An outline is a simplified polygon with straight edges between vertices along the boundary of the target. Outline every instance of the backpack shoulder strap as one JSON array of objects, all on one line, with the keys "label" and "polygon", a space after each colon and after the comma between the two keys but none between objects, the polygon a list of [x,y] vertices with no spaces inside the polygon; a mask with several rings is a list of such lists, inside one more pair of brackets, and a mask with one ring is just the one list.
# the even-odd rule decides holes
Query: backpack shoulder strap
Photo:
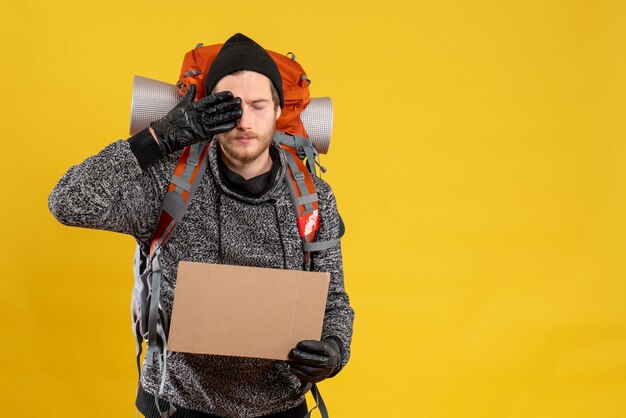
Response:
[{"label": "backpack shoulder strap", "polygon": [[163,200],[161,212],[152,236],[150,248],[151,257],[156,250],[161,248],[168,239],[177,223],[182,219],[206,169],[207,164],[206,157],[209,146],[208,141],[204,141],[185,148],[178,162],[171,178],[168,190]]},{"label": "backpack shoulder strap", "polygon": [[[288,165],[288,169],[285,174],[297,220],[299,232],[302,239],[305,258],[305,269],[309,270],[311,266],[311,253],[325,250],[338,244],[345,231],[343,222],[340,217],[340,234],[338,238],[326,241],[315,241],[315,236],[319,226],[319,209],[318,198],[313,180],[316,175],[315,170],[315,159],[318,154],[313,145],[312,141],[306,138],[291,135],[277,131],[273,137],[274,141],[280,144],[285,154]],[[302,161],[306,157],[306,164]]]}]

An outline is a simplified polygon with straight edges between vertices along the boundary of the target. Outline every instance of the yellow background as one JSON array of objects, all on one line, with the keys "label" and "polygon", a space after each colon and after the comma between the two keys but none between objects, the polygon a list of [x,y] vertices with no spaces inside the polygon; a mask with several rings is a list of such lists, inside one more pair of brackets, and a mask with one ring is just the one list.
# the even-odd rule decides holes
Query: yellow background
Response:
[{"label": "yellow background", "polygon": [[332,417],[626,417],[626,189],[625,101],[626,93],[626,6],[620,1],[425,1],[295,2],[217,1],[195,2],[147,1],[69,2],[22,0],[0,5],[2,157],[0,331],[0,415],[31,417],[134,417],[135,368],[129,314],[134,242],[130,237],[60,226],[47,211],[47,196],[66,169],[128,133],[131,84],[135,74],[175,83],[184,53],[200,42],[217,44],[239,30],[275,52],[293,51],[310,76],[313,97],[332,96],[335,108],[335,128],[329,156],[323,158],[349,232],[343,241],[346,282],[356,313],[352,361],[338,377],[321,385]]}]

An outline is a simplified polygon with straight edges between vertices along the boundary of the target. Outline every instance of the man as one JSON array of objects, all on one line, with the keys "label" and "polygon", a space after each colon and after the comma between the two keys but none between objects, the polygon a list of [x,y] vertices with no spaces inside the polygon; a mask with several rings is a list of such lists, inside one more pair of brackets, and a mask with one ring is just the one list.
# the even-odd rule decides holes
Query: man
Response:
[{"label": "man", "polygon": [[[69,169],[50,195],[49,206],[55,217],[63,224],[121,232],[132,235],[144,249],[149,244],[173,170],[183,147],[212,138],[208,156],[208,168],[182,220],[172,234],[159,258],[162,269],[161,301],[167,314],[171,314],[178,262],[182,260],[271,268],[302,269],[304,256],[288,188],[284,178],[287,162],[281,149],[271,138],[284,101],[280,72],[268,53],[245,35],[236,34],[225,43],[213,63],[205,79],[206,97],[194,103],[195,87],[190,87],[180,103],[161,120],[125,141],[121,140],[108,145],[100,153]],[[288,362],[254,358],[202,355],[174,352],[167,360],[167,377],[161,399],[170,402],[176,409],[175,417],[302,417],[308,411],[301,391],[303,382],[317,382],[337,374],[349,360],[353,313],[344,289],[341,250],[338,246],[312,254],[312,270],[330,272],[331,279],[321,341],[303,341],[290,351]],[[320,221],[317,240],[327,240],[339,237],[340,222],[333,193],[325,182],[316,177],[315,184],[319,199]],[[159,392],[159,371],[144,365],[137,400],[138,409],[147,417],[158,417],[155,395]]]}]

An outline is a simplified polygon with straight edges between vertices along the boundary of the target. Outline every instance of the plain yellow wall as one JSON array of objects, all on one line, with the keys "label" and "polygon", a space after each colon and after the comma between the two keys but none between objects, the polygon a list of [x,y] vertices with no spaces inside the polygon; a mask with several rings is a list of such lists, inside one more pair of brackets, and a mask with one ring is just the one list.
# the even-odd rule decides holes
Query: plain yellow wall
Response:
[{"label": "plain yellow wall", "polygon": [[28,417],[134,417],[135,368],[129,314],[134,240],[122,235],[63,227],[47,212],[47,196],[64,171],[114,140],[128,136],[131,83],[135,74],[175,83],[184,53],[199,43],[218,43],[239,30],[275,52],[294,52],[312,80],[312,95],[333,97],[336,125],[329,155],[323,158],[348,229],[343,245],[347,288],[356,311],[352,361],[338,377],[321,385],[333,417],[426,417],[431,418],[626,417],[626,163],[625,127],[626,5],[619,1],[421,1],[299,2],[213,1],[199,2],[133,1],[84,2],[20,0],[0,5],[2,198],[0,316],[0,415]]}]

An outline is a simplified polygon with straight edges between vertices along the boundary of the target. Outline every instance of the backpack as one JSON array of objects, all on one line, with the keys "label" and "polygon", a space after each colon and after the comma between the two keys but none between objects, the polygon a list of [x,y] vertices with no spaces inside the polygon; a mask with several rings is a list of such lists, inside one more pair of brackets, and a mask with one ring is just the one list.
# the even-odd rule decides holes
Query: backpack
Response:
[{"label": "backpack", "polygon": [[[154,367],[154,358],[156,354],[161,378],[159,392],[155,399],[157,408],[162,418],[170,417],[177,410],[169,402],[163,411],[158,398],[163,394],[167,367],[167,335],[169,327],[167,315],[160,302],[161,269],[159,262],[159,254],[178,222],[182,219],[207,167],[209,140],[185,147],[174,170],[151,241],[147,255],[138,244],[134,261],[135,281],[131,304],[132,329],[135,336],[137,370],[141,374],[141,357],[144,340],[146,344],[145,362],[147,367]],[[291,52],[285,56],[268,51],[279,67],[283,81],[284,105],[280,118],[276,121],[276,133],[273,138],[283,149],[288,165],[285,175],[290,192],[305,256],[303,268],[308,271],[311,266],[310,253],[327,249],[337,245],[345,230],[340,217],[340,234],[338,238],[322,242],[314,242],[319,223],[318,202],[313,180],[316,175],[316,164],[324,171],[317,159],[319,155],[308,136],[300,117],[301,113],[310,102],[309,88],[310,80]],[[221,48],[221,44],[206,46],[199,44],[194,49],[186,53],[177,86],[182,97],[190,84],[196,84],[196,100],[205,96],[204,77],[213,60]],[[328,418],[328,412],[316,386],[307,383],[302,390],[303,394],[310,390],[316,402],[316,406],[324,418]]]}]

